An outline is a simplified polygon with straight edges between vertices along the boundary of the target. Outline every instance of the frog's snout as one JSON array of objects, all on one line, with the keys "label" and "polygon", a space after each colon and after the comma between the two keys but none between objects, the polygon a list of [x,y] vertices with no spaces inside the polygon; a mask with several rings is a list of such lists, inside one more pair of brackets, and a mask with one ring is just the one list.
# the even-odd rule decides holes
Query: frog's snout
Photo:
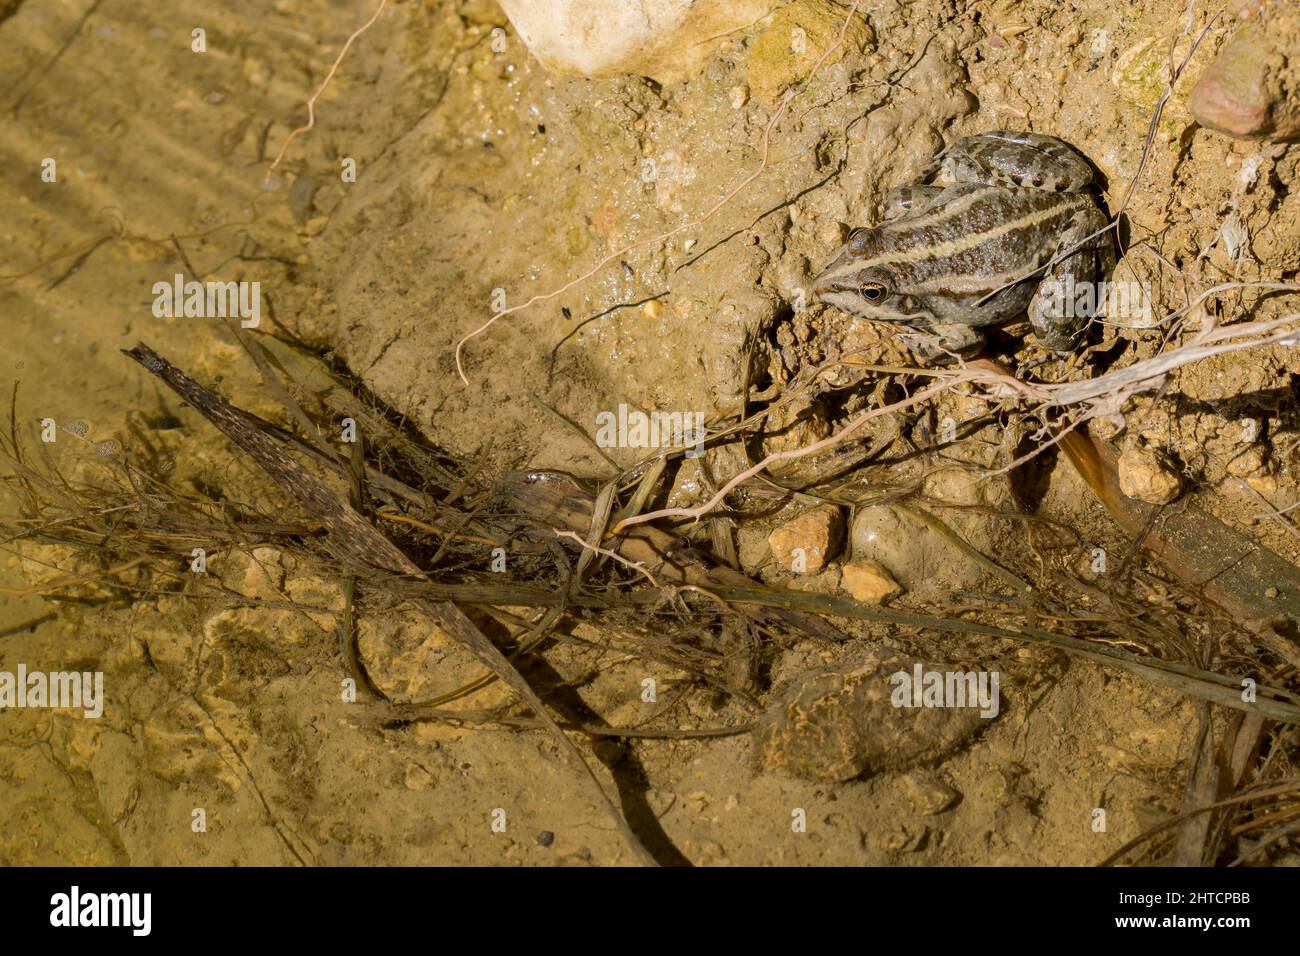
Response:
[{"label": "frog's snout", "polygon": [[857,278],[856,270],[852,268],[855,259],[848,248],[844,246],[834,257],[814,280],[812,288],[815,296],[821,298],[839,293],[855,291]]},{"label": "frog's snout", "polygon": [[856,277],[851,274],[838,273],[833,269],[834,264],[814,280],[813,287],[814,295],[820,298],[837,293],[852,292],[856,290]]}]

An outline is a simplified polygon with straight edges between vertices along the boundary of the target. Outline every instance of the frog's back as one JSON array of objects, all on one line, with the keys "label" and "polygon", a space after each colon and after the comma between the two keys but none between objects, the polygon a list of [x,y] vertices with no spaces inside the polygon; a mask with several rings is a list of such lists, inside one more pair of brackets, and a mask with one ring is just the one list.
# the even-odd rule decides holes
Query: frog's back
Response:
[{"label": "frog's back", "polygon": [[1008,275],[1040,266],[1050,255],[1051,239],[1090,198],[1079,193],[1056,193],[1038,189],[965,183],[946,189],[935,201],[898,219],[861,232],[853,238],[859,267],[886,267],[897,277],[899,286],[924,294],[960,293],[963,301],[972,284],[993,288]]},{"label": "frog's back", "polygon": [[1055,192],[1076,192],[1087,188],[1093,181],[1093,169],[1084,156],[1069,144],[1055,137],[1022,131],[995,130],[959,139],[938,157],[932,169],[945,182],[965,182],[976,181],[1005,186],[1026,187]]}]

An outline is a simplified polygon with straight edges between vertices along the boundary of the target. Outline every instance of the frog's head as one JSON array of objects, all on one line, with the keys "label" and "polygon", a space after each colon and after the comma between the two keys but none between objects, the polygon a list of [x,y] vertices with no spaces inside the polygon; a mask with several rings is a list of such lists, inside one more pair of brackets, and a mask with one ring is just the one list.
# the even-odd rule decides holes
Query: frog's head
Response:
[{"label": "frog's head", "polygon": [[926,312],[924,302],[903,286],[906,279],[887,264],[872,264],[885,249],[878,229],[864,228],[854,232],[832,260],[814,281],[813,290],[819,300],[846,313],[875,321],[913,323]]}]

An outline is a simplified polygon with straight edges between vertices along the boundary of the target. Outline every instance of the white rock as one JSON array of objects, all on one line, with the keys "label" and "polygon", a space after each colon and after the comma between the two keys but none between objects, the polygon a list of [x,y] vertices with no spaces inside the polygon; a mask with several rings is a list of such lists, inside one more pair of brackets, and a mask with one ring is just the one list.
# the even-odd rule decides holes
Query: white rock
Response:
[{"label": "white rock", "polygon": [[630,73],[649,76],[661,82],[670,82],[692,72],[716,47],[710,41],[755,22],[779,4],[771,0],[535,0],[500,0],[501,5],[525,44],[542,65],[555,72],[594,76]]}]

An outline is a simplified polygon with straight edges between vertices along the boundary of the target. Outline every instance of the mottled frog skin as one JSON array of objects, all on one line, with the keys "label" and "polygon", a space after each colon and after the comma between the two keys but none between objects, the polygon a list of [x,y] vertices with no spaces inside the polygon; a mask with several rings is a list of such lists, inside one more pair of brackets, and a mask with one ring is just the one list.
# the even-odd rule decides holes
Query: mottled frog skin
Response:
[{"label": "mottled frog skin", "polygon": [[1093,179],[1090,165],[1076,150],[1057,138],[1026,132],[994,131],[960,139],[939,155],[918,184],[891,191],[886,197],[884,221],[877,226],[857,229],[815,281],[814,291],[820,300],[854,316],[907,326],[907,342],[922,362],[941,363],[977,353],[985,341],[981,328],[1011,320],[1027,312],[1039,343],[1057,352],[1072,350],[1090,319],[1100,316],[1100,309],[1061,309],[1046,278],[1077,286],[1104,280],[1115,262],[1112,234],[1107,231],[1056,263],[1051,260],[1105,227],[1109,222],[1088,189]]}]

